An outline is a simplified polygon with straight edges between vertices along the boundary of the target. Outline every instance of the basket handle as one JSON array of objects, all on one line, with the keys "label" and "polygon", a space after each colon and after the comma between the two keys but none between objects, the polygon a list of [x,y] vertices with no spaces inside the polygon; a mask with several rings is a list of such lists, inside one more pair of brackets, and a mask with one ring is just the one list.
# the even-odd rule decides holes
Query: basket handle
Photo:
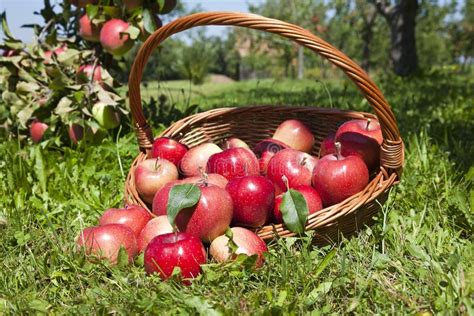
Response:
[{"label": "basket handle", "polygon": [[140,150],[147,151],[152,147],[153,137],[151,129],[147,122],[142,109],[140,85],[144,68],[149,57],[154,49],[167,38],[172,35],[197,26],[217,25],[228,26],[237,26],[274,33],[292,40],[297,43],[312,50],[325,58],[344,72],[359,89],[372,107],[380,123],[384,140],[381,151],[381,165],[386,168],[401,173],[404,157],[403,143],[401,139],[396,120],[388,103],[380,90],[364,70],[344,54],[330,44],[301,27],[278,20],[248,13],[226,12],[202,12],[179,18],[155,31],[144,43],[139,50],[132,67],[129,79],[129,95],[131,111]]}]

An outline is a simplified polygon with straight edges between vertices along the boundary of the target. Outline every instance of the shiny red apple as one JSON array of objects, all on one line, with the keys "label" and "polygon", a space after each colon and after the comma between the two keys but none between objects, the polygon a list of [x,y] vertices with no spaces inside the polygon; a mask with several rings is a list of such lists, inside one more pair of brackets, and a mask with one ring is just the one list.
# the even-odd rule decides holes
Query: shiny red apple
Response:
[{"label": "shiny red apple", "polygon": [[236,148],[243,148],[250,149],[248,145],[242,140],[238,138],[233,137],[228,139],[223,143],[222,147],[225,151],[225,149]]},{"label": "shiny red apple", "polygon": [[100,32],[100,40],[102,47],[110,53],[110,54],[119,56],[124,54],[132,48],[134,43],[126,33],[130,25],[130,24],[122,20],[118,19],[112,19],[104,23]]},{"label": "shiny red apple", "polygon": [[256,263],[256,267],[261,267],[264,262],[264,253],[268,251],[268,249],[264,241],[253,232],[247,229],[240,227],[231,227],[232,235],[232,240],[238,248],[232,254],[229,244],[229,238],[224,235],[220,236],[213,240],[210,246],[209,251],[212,257],[218,262],[224,262],[234,258],[236,255],[243,254],[248,256],[257,255],[258,257]]},{"label": "shiny red apple", "polygon": [[336,142],[336,154],[327,155],[321,158],[313,171],[312,180],[313,186],[320,195],[324,205],[327,207],[341,202],[353,195],[363,190],[367,185],[369,181],[369,175],[367,166],[361,158],[355,155],[349,156],[343,156],[340,152],[340,144]]},{"label": "shiny red apple", "polygon": [[302,122],[298,120],[294,119],[290,119],[283,122],[279,125],[274,134],[272,138],[280,141],[286,144],[292,148],[301,151],[309,153],[311,151],[315,141],[314,137],[310,129]]},{"label": "shiny red apple", "polygon": [[[302,186],[297,186],[293,189],[301,193],[306,202],[308,209],[310,215],[317,212],[323,208],[322,200],[319,194],[312,186],[306,185],[300,185]],[[273,211],[273,223],[278,224],[283,222],[282,214],[281,212],[280,205],[284,194],[279,194],[275,199]]]},{"label": "shiny red apple", "polygon": [[338,129],[335,136],[336,141],[341,142],[342,150],[341,152],[343,156],[356,155],[363,159],[370,171],[376,170],[379,164],[380,158],[380,147],[383,141],[383,138],[379,121],[369,119],[365,120],[353,120],[343,123]]},{"label": "shiny red apple", "polygon": [[[181,211],[176,217],[175,222],[179,231],[185,232],[198,237],[204,242],[209,243],[215,238],[224,233],[231,223],[233,210],[232,199],[227,191],[215,185],[211,185],[199,184],[201,195],[199,202],[193,207]],[[173,185],[167,185],[157,193],[153,201],[152,209],[154,214],[158,216],[167,214],[167,207],[170,191]]]},{"label": "shiny red apple", "polygon": [[169,222],[166,215],[162,215],[154,218],[149,221],[141,231],[137,240],[138,251],[140,252],[144,251],[146,247],[153,238],[159,235],[165,234],[173,232],[173,228]]},{"label": "shiny red apple", "polygon": [[257,158],[253,152],[244,148],[231,148],[215,154],[210,157],[207,164],[207,173],[216,173],[221,175],[230,180],[234,178],[252,175],[259,175],[259,166]]},{"label": "shiny red apple", "polygon": [[79,20],[79,30],[78,35],[80,36],[84,39],[88,41],[95,42],[99,42],[100,40],[100,28],[92,23],[87,14],[84,14]]},{"label": "shiny red apple", "polygon": [[178,167],[183,157],[188,151],[188,147],[187,146],[176,141],[168,137],[159,137],[154,140],[152,147],[151,154],[153,158],[161,158],[169,160],[173,163]]},{"label": "shiny red apple", "polygon": [[287,184],[283,178],[284,175],[288,182],[289,189],[302,185],[310,185],[312,172],[318,161],[316,158],[306,153],[292,149],[285,149],[275,154],[268,163],[267,176],[275,185],[275,191],[277,195],[287,190]]},{"label": "shiny red apple", "polygon": [[138,205],[129,205],[122,209],[111,208],[105,211],[99,220],[99,225],[102,226],[109,224],[121,224],[126,226],[130,228],[134,233],[138,237],[140,233],[147,223],[152,219],[152,215],[147,210],[142,207]]},{"label": "shiny red apple", "polygon": [[39,143],[42,139],[44,134],[49,127],[48,125],[38,120],[36,120],[31,123],[29,131],[30,133],[31,138],[35,143]]},{"label": "shiny red apple", "polygon": [[258,227],[264,225],[269,218],[274,203],[275,191],[273,183],[263,176],[245,176],[231,179],[226,188],[232,198],[233,208],[233,223],[251,227]]},{"label": "shiny red apple", "polygon": [[187,177],[195,176],[199,176],[206,171],[206,167],[209,157],[216,153],[222,152],[222,149],[215,144],[211,143],[204,143],[188,150],[188,151],[183,157],[180,164],[180,171]]},{"label": "shiny red apple", "polygon": [[166,280],[171,276],[175,268],[179,268],[181,273],[181,278],[188,279],[193,278],[199,275],[201,272],[200,264],[201,265],[206,263],[206,251],[200,239],[190,234],[182,232],[178,233],[170,233],[157,236],[151,240],[145,250],[144,257],[144,265],[147,274],[158,273],[162,280]]},{"label": "shiny red apple", "polygon": [[134,172],[136,189],[145,202],[151,203],[156,193],[168,183],[178,178],[178,171],[175,165],[166,159],[153,158],[151,159],[147,159],[139,163]]},{"label": "shiny red apple", "polygon": [[108,259],[112,264],[116,264],[121,246],[125,249],[128,255],[129,262],[132,262],[137,253],[137,246],[135,234],[129,227],[119,224],[107,224],[107,225],[85,228],[80,234],[76,242],[79,247],[85,251],[86,255],[93,255],[98,257],[101,259]]}]

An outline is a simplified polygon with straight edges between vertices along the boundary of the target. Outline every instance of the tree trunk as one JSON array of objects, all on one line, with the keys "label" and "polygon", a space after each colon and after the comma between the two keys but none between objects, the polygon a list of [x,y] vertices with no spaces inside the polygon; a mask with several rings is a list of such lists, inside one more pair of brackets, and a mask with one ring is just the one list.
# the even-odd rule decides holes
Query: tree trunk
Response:
[{"label": "tree trunk", "polygon": [[371,52],[370,51],[370,47],[373,37],[373,27],[375,22],[376,16],[376,12],[367,14],[369,15],[364,18],[364,27],[362,31],[363,46],[362,49],[362,68],[367,72],[369,72],[371,64],[370,63]]},{"label": "tree trunk", "polygon": [[390,56],[394,71],[397,75],[406,76],[415,72],[418,68],[418,59],[417,55],[415,34],[416,20],[419,5],[417,0],[401,0],[398,4],[386,7],[385,2],[377,2],[377,7],[379,11],[385,18],[389,24],[391,35],[391,45]]},{"label": "tree trunk", "polygon": [[299,46],[298,49],[298,70],[297,77],[299,80],[303,79],[304,71],[304,48],[301,46]]}]

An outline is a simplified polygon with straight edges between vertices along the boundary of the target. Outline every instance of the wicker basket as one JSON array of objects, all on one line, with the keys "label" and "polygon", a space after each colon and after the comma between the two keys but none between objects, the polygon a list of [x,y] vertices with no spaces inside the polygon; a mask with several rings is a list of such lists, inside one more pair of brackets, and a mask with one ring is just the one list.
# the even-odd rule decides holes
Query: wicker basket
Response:
[{"label": "wicker basket", "polygon": [[[380,122],[384,139],[381,150],[380,161],[380,170],[364,190],[340,203],[309,216],[306,229],[315,231],[315,243],[322,244],[336,242],[342,234],[347,236],[352,234],[364,225],[369,224],[374,214],[378,212],[388,196],[389,190],[400,179],[404,158],[403,145],[395,118],[386,100],[376,85],[358,65],[334,47],[301,27],[277,20],[251,14],[226,12],[206,12],[180,18],[164,26],[152,34],[140,49],[133,64],[129,80],[129,92],[131,111],[140,150],[138,157],[133,162],[125,184],[125,202],[138,204],[149,209],[137,193],[134,182],[134,171],[138,163],[146,159],[153,142],[152,132],[143,114],[140,90],[140,83],[145,65],[152,51],[167,38],[174,34],[196,26],[215,25],[230,25],[250,28],[277,34],[291,40],[321,55],[344,72],[359,89],[372,107],[376,115],[365,113],[311,107],[277,106],[253,106],[238,108],[221,108],[211,110],[184,118],[175,123],[163,132],[161,136],[171,137],[191,147],[206,142],[219,143],[231,135],[240,138],[252,146],[262,139],[270,138],[278,125],[285,119],[296,118],[306,123],[315,135],[316,141],[312,154],[317,155],[321,141],[328,133],[336,131],[341,123],[350,119],[375,118]],[[286,237],[295,235],[282,224],[265,226],[257,230],[257,234],[265,240],[279,236]]]}]

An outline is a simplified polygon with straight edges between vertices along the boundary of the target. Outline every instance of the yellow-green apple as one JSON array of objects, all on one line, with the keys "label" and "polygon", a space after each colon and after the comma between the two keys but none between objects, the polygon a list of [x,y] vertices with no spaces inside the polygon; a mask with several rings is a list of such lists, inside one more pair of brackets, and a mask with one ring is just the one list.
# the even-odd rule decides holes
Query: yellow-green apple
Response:
[{"label": "yellow-green apple", "polygon": [[120,114],[116,111],[114,107],[106,104],[102,102],[97,102],[92,109],[92,114],[94,119],[98,122],[100,126],[106,129],[112,129],[116,127],[120,124]]},{"label": "yellow-green apple", "polygon": [[156,193],[162,189],[167,183],[178,179],[178,171],[175,165],[166,159],[152,158],[140,162],[136,168],[134,173],[136,189],[145,202],[151,203]]},{"label": "yellow-green apple", "polygon": [[302,122],[298,120],[294,119],[290,119],[283,122],[279,125],[274,134],[272,138],[280,141],[286,144],[293,149],[309,153],[311,151],[315,141],[314,137],[310,129]]},{"label": "yellow-green apple", "polygon": [[259,175],[259,167],[258,160],[253,152],[244,148],[231,148],[212,155],[207,162],[207,173],[217,173],[230,180],[237,177],[241,177],[251,175]]},{"label": "yellow-green apple", "polygon": [[204,143],[190,149],[188,151],[183,157],[181,161],[180,167],[180,171],[187,177],[196,176],[200,176],[206,169],[206,167],[209,157],[216,153],[222,152],[222,149],[213,143]]},{"label": "yellow-green apple", "polygon": [[232,235],[232,240],[237,247],[237,248],[233,254],[229,246],[229,239],[226,235],[222,235],[213,240],[210,246],[209,251],[212,257],[218,262],[223,262],[234,259],[236,255],[243,254],[248,256],[257,255],[256,267],[261,267],[264,262],[264,253],[268,251],[268,248],[263,240],[253,232],[245,228],[239,227],[231,227]]},{"label": "yellow-green apple", "polygon": [[272,210],[275,196],[275,190],[272,182],[263,176],[258,175],[256,176],[250,176],[238,177],[230,180],[226,187],[232,199],[233,209],[233,223],[251,227],[258,227],[264,225],[267,221]]},{"label": "yellow-green apple", "polygon": [[179,268],[183,280],[185,284],[190,284],[188,279],[197,277],[201,272],[201,265],[206,263],[206,251],[200,239],[190,234],[183,232],[177,233],[170,233],[157,236],[153,238],[146,248],[144,254],[144,262],[145,270],[148,275],[155,273],[159,275],[162,280],[168,279],[172,275],[174,268]]},{"label": "yellow-green apple", "polygon": [[142,230],[137,240],[137,244],[139,252],[144,251],[146,247],[153,238],[159,235],[165,234],[173,232],[173,228],[169,222],[166,215],[162,215],[154,218],[149,221]]},{"label": "yellow-green apple", "polygon": [[[291,188],[301,185],[311,185],[311,178],[313,170],[318,161],[315,157],[303,152],[295,150],[290,148],[279,151],[271,159],[268,164],[267,173],[267,177],[275,184],[275,191],[277,195],[287,190],[287,185]],[[285,176],[288,183],[284,181],[283,176]]]},{"label": "yellow-green apple", "polygon": [[312,178],[312,185],[317,190],[320,195],[324,205],[327,207],[341,202],[364,189],[367,185],[369,181],[369,175],[367,166],[362,159],[358,156],[353,155],[344,157],[341,153],[341,144],[336,141],[336,154],[327,155],[321,158],[313,171]]},{"label": "yellow-green apple", "polygon": [[100,32],[100,40],[102,47],[110,53],[110,54],[118,56],[123,55],[130,50],[133,46],[134,41],[130,39],[129,34],[126,34],[130,24],[120,19],[112,19],[104,23]]},{"label": "yellow-green apple", "polygon": [[85,228],[80,234],[76,242],[79,247],[85,251],[86,255],[93,255],[102,259],[108,259],[112,264],[116,264],[121,246],[125,249],[128,255],[129,262],[132,262],[137,253],[137,247],[135,234],[133,232],[129,227],[119,224],[106,224],[108,225]]},{"label": "yellow-green apple", "polygon": [[[232,200],[229,194],[226,190],[214,185],[198,184],[201,194],[199,201],[195,206],[180,211],[175,220],[176,225],[179,230],[198,237],[204,242],[209,243],[215,238],[224,233],[231,223],[233,210]],[[167,208],[169,197],[169,193],[173,185],[167,185],[156,194],[153,200],[152,210],[154,214],[158,216],[167,214]]]}]

